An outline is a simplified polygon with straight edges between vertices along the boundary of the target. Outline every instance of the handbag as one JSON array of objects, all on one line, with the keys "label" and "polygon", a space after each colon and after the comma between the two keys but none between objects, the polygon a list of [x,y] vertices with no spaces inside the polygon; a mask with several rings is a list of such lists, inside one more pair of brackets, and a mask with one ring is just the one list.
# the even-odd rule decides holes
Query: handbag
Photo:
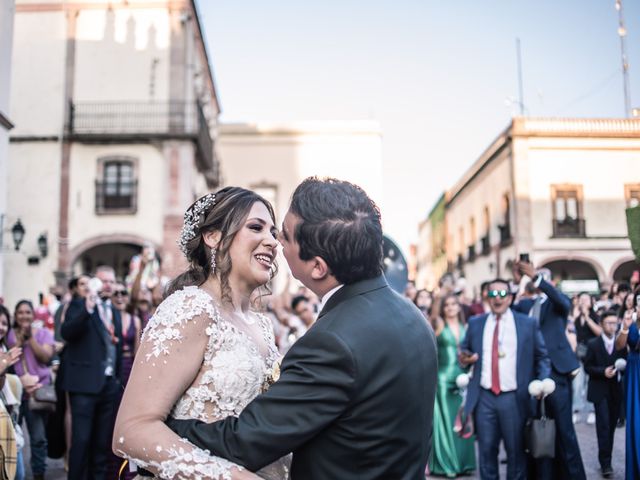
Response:
[{"label": "handbag", "polygon": [[29,409],[32,411],[40,411],[53,412],[56,410],[57,398],[54,385],[44,385],[35,391],[29,398]]},{"label": "handbag", "polygon": [[525,450],[533,459],[548,458],[555,458],[555,452],[556,428],[554,419],[546,417],[545,410],[545,403],[543,398],[541,401],[541,414],[540,418],[531,418],[527,420],[525,427]]},{"label": "handbag", "polygon": [[[29,396],[28,405],[29,410],[34,411],[53,412],[56,410],[57,398],[54,385],[50,384],[48,385],[44,385],[36,390]],[[22,364],[25,374],[29,373],[24,355],[22,356]]]}]

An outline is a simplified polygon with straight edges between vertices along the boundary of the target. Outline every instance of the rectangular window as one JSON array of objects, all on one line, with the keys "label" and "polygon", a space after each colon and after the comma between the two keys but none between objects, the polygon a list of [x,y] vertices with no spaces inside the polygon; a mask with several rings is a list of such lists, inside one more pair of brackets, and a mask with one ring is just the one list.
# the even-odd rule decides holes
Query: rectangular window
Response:
[{"label": "rectangular window", "polygon": [[554,237],[583,237],[586,235],[585,228],[585,221],[583,215],[583,193],[581,185],[567,184],[551,185],[551,197],[553,209],[553,223],[552,228]]},{"label": "rectangular window", "polygon": [[137,180],[135,179],[134,164],[131,160],[111,159],[101,160],[100,165],[102,172],[102,179],[96,181],[96,212],[101,214],[110,213],[135,213],[137,208]]},{"label": "rectangular window", "polygon": [[636,207],[640,204],[640,183],[635,184],[625,184],[625,200],[627,208],[631,208]]}]

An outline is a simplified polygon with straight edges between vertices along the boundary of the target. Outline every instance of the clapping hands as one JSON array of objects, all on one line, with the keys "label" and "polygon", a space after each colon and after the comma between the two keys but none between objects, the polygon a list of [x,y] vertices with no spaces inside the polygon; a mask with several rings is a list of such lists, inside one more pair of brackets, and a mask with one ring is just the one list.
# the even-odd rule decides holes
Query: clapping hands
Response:
[{"label": "clapping hands", "polygon": [[5,374],[8,368],[12,366],[18,362],[22,354],[22,347],[12,347],[9,351],[5,352],[0,352],[0,375]]}]

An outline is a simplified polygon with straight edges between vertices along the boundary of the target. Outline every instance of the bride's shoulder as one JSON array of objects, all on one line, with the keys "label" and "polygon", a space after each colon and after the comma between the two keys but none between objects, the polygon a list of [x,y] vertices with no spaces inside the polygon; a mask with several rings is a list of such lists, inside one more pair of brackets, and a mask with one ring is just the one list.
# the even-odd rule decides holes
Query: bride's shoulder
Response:
[{"label": "bride's shoulder", "polygon": [[187,286],[174,292],[165,298],[158,307],[153,317],[164,317],[169,316],[175,321],[187,320],[196,316],[205,314],[215,319],[218,315],[218,309],[212,297],[202,289],[196,286]]},{"label": "bride's shoulder", "polygon": [[218,309],[212,297],[201,289],[195,286],[188,286],[174,292],[165,298],[160,304],[144,330],[142,340],[164,340],[178,339],[181,330],[194,321],[200,321],[209,326],[219,320],[220,316]]}]

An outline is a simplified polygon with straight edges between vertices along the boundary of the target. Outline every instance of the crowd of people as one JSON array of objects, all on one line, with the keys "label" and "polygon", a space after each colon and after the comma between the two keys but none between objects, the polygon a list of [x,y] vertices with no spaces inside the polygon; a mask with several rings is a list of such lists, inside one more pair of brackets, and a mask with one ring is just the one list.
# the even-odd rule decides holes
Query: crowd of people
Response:
[{"label": "crowd of people", "polygon": [[[583,292],[569,298],[555,285],[548,270],[537,269],[528,261],[517,261],[509,280],[496,279],[482,283],[476,298],[467,296],[465,285],[446,274],[435,291],[417,290],[411,281],[403,293],[420,310],[435,332],[438,350],[438,377],[427,475],[453,477],[477,472],[482,479],[498,479],[500,443],[506,452],[507,478],[587,478],[574,426],[578,421],[594,425],[602,477],[612,477],[614,468],[625,470],[627,479],[640,478],[640,287],[635,276],[628,282],[613,282],[609,290],[596,294]],[[34,306],[29,300],[20,300],[11,311],[0,302],[0,441],[7,478],[25,479],[25,462],[29,462],[34,480],[45,478],[47,457],[64,457],[69,479],[133,477],[135,472],[119,472],[121,460],[110,453],[115,416],[139,346],[142,332],[162,299],[162,286],[156,274],[155,255],[148,247],[132,261],[132,274],[125,279],[117,279],[113,267],[99,266],[92,276],[83,274],[68,281],[68,292],[57,299]],[[287,283],[282,294],[259,297],[259,303],[273,326],[276,345],[281,356],[312,327],[321,308],[320,299],[304,286],[294,287]],[[531,458],[523,433],[528,420],[540,416],[543,401],[547,416],[555,421],[555,458]],[[612,458],[615,428],[626,428],[625,460]],[[529,385],[535,380],[553,379],[553,393],[533,395]],[[30,444],[30,458],[23,458],[25,436]]]},{"label": "crowd of people", "polygon": [[[569,298],[556,287],[548,269],[536,269],[527,261],[514,262],[512,279],[484,282],[475,298],[467,296],[465,283],[446,274],[435,291],[417,290],[412,281],[408,283],[404,293],[423,313],[435,330],[438,347],[438,386],[435,406],[432,449],[428,470],[431,475],[453,477],[477,471],[482,479],[498,478],[498,454],[501,441],[507,454],[507,478],[586,478],[574,424],[582,421],[595,426],[601,476],[613,477],[614,468],[624,470],[627,479],[640,478],[640,345],[639,337],[640,291],[637,272],[626,282],[613,282],[608,290],[596,293],[581,292]],[[528,454],[524,431],[528,419],[539,417],[542,401],[546,408],[545,415],[555,421],[555,458],[532,459]],[[531,380],[553,379],[555,390],[547,396],[532,397],[529,388]],[[626,427],[625,459],[612,457],[615,428]],[[468,386],[460,384],[460,374],[468,373]],[[478,443],[478,460],[475,456],[474,442]]]},{"label": "crowd of people", "polygon": [[[47,464],[46,458],[63,458],[69,479],[118,478],[122,460],[110,453],[114,422],[122,393],[130,375],[143,330],[161,301],[163,284],[150,284],[145,268],[153,258],[147,246],[133,261],[135,275],[118,280],[113,267],[100,265],[93,274],[84,274],[70,279],[67,292],[56,298],[41,299],[37,307],[29,300],[19,300],[12,312],[0,301],[0,396],[4,408],[0,415],[0,423],[5,419],[11,425],[9,438],[0,439],[0,445],[4,454],[4,470],[15,480],[26,479],[25,461],[29,462],[34,480],[45,478]],[[278,295],[270,295],[260,299],[262,309],[273,325],[275,340],[280,354],[284,355],[295,341],[301,337],[314,322],[319,308],[318,297],[305,287],[292,288],[287,284],[285,291]],[[52,402],[36,405],[31,398],[45,386],[50,386],[54,393]],[[25,459],[23,453],[25,436],[30,444],[30,457]],[[100,355],[102,344],[109,345],[107,363]],[[107,328],[88,328],[92,319]],[[133,478],[136,473],[124,471],[121,478]],[[93,311],[86,310],[87,299],[94,305]],[[23,435],[22,427],[27,429],[28,435]]]},{"label": "crowd of people", "polygon": [[[26,461],[30,464],[32,477],[36,480],[45,478],[48,458],[63,458],[69,479],[102,478],[117,478],[121,461],[111,453],[111,439],[115,417],[123,389],[127,382],[144,327],[160,300],[160,285],[150,285],[146,265],[152,261],[146,246],[142,254],[135,257],[131,264],[137,262],[131,278],[118,281],[113,267],[100,265],[92,275],[84,274],[70,279],[67,292],[57,296],[41,297],[36,307],[30,300],[19,300],[12,311],[0,300],[0,381],[1,385],[0,442],[3,454],[1,473],[6,473],[6,478],[21,480],[26,478]],[[24,458],[25,437],[29,442],[30,458]],[[108,354],[103,358],[104,345]]]}]

